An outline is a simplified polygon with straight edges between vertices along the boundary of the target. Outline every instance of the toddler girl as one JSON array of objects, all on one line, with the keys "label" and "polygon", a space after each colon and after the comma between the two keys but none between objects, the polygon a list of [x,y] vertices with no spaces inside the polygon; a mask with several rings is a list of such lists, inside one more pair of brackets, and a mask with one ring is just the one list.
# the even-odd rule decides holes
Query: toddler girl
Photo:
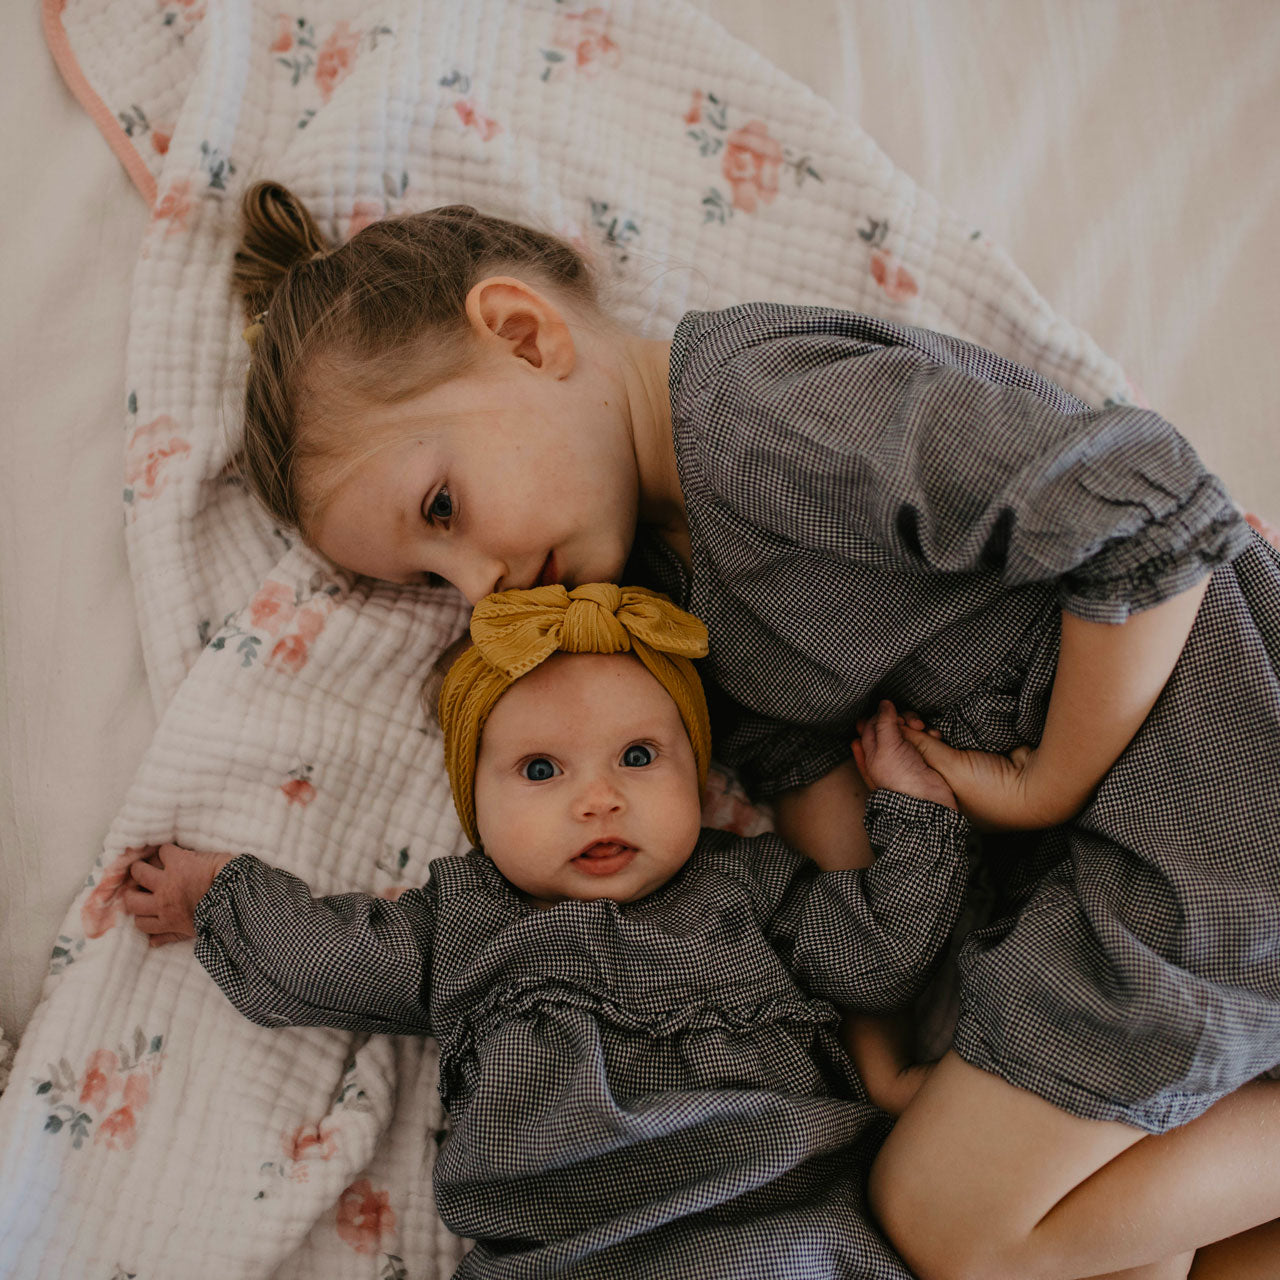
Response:
[{"label": "toddler girl", "polygon": [[946,939],[964,893],[966,827],[945,784],[904,740],[888,707],[863,734],[867,770],[882,790],[868,804],[868,834],[880,855],[872,868],[822,872],[770,834],[747,839],[699,827],[699,801],[710,752],[706,703],[690,658],[705,653],[705,631],[697,620],[649,591],[594,584],[507,592],[481,601],[470,624],[474,645],[448,670],[438,703],[450,783],[472,853],[433,862],[428,883],[390,902],[356,893],[314,900],[301,880],[249,856],[199,854],[168,844],[134,866],[126,907],[152,939],[196,936],[196,955],[240,1011],[256,1022],[438,1036],[443,1100],[453,1125],[435,1165],[436,1204],[451,1230],[478,1241],[456,1274],[480,1277],[910,1277],[864,1212],[865,1172],[889,1122],[869,1101],[836,1036],[834,1001],[880,1010],[909,1001]]},{"label": "toddler girl", "polygon": [[[1094,411],[1030,371],[953,338],[832,309],[753,304],[685,316],[669,343],[626,334],[599,310],[583,261],[557,239],[456,206],[380,222],[335,249],[292,194],[268,183],[249,191],[236,279],[253,320],[245,413],[244,471],[272,514],[347,569],[398,582],[445,578],[474,601],[495,589],[628,578],[659,588],[707,621],[712,643],[706,666],[721,755],[758,795],[774,795],[780,833],[825,865],[868,861],[867,845],[851,849],[867,791],[848,752],[858,719],[885,697],[916,714],[902,730],[951,784],[964,811],[986,828],[1022,829],[998,919],[966,942],[955,1047],[929,1076],[876,1160],[872,1201],[891,1239],[923,1277],[1075,1275],[1139,1266],[1280,1216],[1280,1108],[1275,1087],[1246,1083],[1280,1060],[1280,677],[1280,564],[1183,439],[1156,414],[1121,404]],[[1155,1170],[1180,1171],[1161,1200]]]}]

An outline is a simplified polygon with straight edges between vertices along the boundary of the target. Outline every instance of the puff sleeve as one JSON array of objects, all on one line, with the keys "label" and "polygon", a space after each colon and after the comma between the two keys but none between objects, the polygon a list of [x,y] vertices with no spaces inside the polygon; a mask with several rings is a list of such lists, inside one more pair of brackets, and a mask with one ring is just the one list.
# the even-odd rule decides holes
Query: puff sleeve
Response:
[{"label": "puff sleeve", "polygon": [[907,574],[989,574],[1008,589],[1035,582],[1056,582],[1063,607],[1087,620],[1116,623],[1181,591],[1248,545],[1248,528],[1219,480],[1207,471],[1188,442],[1157,413],[1124,403],[1093,410],[1038,374],[960,339],[861,316],[812,308],[755,307],[750,327],[729,322],[700,341],[682,374],[674,412],[696,413],[705,425],[696,459],[684,459],[692,481],[761,530],[833,557]]},{"label": "puff sleeve", "polygon": [[796,874],[765,931],[809,991],[843,1006],[869,1012],[882,1012],[904,1007],[921,991],[942,954],[963,904],[968,875],[968,822],[948,807],[895,792],[877,790],[868,800],[865,822],[878,858],[869,868]]},{"label": "puff sleeve", "polygon": [[234,1006],[248,1019],[265,1026],[314,1025],[369,1032],[431,1034],[430,969],[436,910],[435,885],[410,890],[393,902],[355,892],[315,899],[303,881],[248,854],[237,856],[221,869],[195,911],[196,956]]}]

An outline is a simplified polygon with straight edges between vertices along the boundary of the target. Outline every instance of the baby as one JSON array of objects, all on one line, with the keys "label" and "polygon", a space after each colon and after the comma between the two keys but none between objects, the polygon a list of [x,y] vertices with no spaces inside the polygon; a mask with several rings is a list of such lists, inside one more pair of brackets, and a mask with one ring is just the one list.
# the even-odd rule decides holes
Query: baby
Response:
[{"label": "baby", "polygon": [[477,1240],[458,1276],[750,1276],[911,1277],[865,1210],[865,1175],[889,1127],[841,1047],[834,1004],[881,1012],[904,1006],[921,988],[955,921],[965,885],[967,826],[948,787],[907,742],[888,703],[860,731],[859,764],[874,788],[865,823],[877,858],[869,869],[822,871],[770,834],[747,838],[700,827],[700,797],[711,751],[706,704],[692,659],[707,652],[703,624],[655,593],[606,583],[497,592],[476,606],[469,647],[447,671],[437,704],[452,792],[472,852],[433,862],[427,884],[391,902],[354,892],[315,900],[300,880],[249,855],[195,853],[167,843],[134,864],[124,903],[153,944],[194,935],[197,957],[244,1016],[267,1026],[314,1025],[439,1038],[442,1098],[452,1122],[433,1174],[438,1210],[452,1231]]}]

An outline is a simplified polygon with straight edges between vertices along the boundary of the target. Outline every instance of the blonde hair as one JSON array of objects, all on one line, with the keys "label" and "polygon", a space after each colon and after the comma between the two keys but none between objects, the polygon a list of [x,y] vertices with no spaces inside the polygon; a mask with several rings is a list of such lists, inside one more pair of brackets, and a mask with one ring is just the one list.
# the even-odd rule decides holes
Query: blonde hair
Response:
[{"label": "blonde hair", "polygon": [[319,505],[314,477],[320,461],[359,452],[359,442],[317,429],[324,412],[314,403],[322,398],[336,419],[342,416],[330,399],[340,393],[354,407],[402,401],[466,370],[470,349],[465,305],[470,288],[485,276],[508,271],[537,277],[586,309],[596,309],[596,287],[589,267],[575,249],[556,237],[457,204],[371,223],[340,247],[329,242],[302,201],[279,183],[258,182],[242,198],[244,230],[231,278],[251,323],[252,352],[244,399],[244,440],[239,466],[247,485],[277,521],[304,534]]}]

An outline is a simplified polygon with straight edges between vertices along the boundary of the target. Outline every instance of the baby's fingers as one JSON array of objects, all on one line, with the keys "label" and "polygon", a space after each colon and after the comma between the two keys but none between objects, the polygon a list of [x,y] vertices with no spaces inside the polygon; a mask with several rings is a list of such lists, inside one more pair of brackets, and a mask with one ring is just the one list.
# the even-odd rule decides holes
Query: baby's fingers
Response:
[{"label": "baby's fingers", "polygon": [[893,703],[886,700],[881,702],[873,724],[875,736],[876,747],[889,750],[905,730],[901,719]]},{"label": "baby's fingers", "polygon": [[129,886],[121,892],[119,901],[124,910],[131,915],[155,916],[158,909],[156,896],[152,893],[140,888]]},{"label": "baby's fingers", "polygon": [[875,786],[868,772],[865,750],[860,739],[854,739],[851,745],[854,761],[863,782],[869,789],[874,790]]},{"label": "baby's fingers", "polygon": [[151,890],[163,879],[164,873],[162,869],[154,863],[146,860],[140,860],[132,863],[129,868],[129,873],[133,880],[146,889]]}]

